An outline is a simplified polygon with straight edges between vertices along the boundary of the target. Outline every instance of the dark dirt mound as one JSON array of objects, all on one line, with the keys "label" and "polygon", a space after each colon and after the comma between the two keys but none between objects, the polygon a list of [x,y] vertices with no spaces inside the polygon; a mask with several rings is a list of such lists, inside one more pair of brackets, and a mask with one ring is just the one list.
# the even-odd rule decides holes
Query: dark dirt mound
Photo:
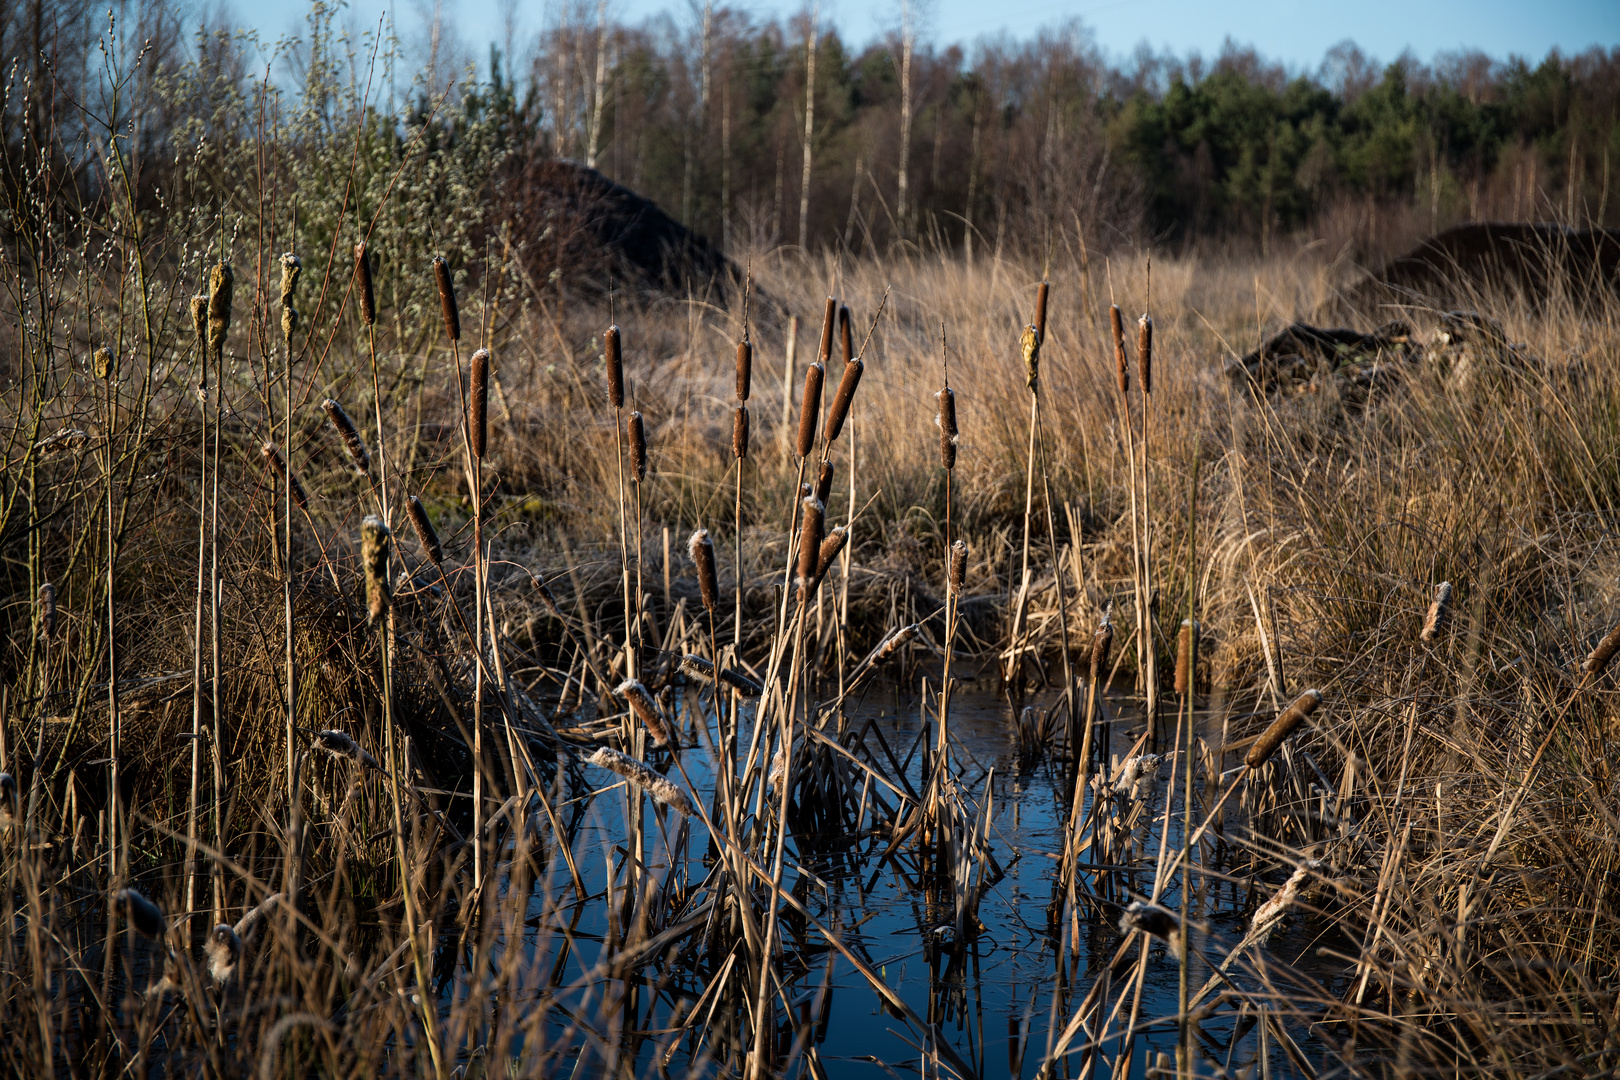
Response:
[{"label": "dark dirt mound", "polygon": [[1333,377],[1345,391],[1367,393],[1396,376],[1400,362],[1410,360],[1415,348],[1410,327],[1400,322],[1389,323],[1368,334],[1344,328],[1319,328],[1299,321],[1289,326],[1246,355],[1227,364],[1227,375],[1253,393],[1266,394],[1279,390],[1302,388],[1323,377]]},{"label": "dark dirt mound", "polygon": [[517,219],[524,236],[527,265],[537,287],[551,280],[569,292],[606,293],[611,288],[649,300],[689,295],[723,303],[742,278],[742,271],[712,242],[681,224],[655,203],[591,169],[564,159],[543,159],[527,164],[512,187]]},{"label": "dark dirt mound", "polygon": [[1434,310],[1473,306],[1481,293],[1501,290],[1522,295],[1532,306],[1540,306],[1557,290],[1584,307],[1620,296],[1620,229],[1575,229],[1549,224],[1478,223],[1456,227],[1426,239],[1412,250],[1393,259],[1349,290],[1333,308],[1337,311],[1370,312],[1379,305],[1414,305]]}]

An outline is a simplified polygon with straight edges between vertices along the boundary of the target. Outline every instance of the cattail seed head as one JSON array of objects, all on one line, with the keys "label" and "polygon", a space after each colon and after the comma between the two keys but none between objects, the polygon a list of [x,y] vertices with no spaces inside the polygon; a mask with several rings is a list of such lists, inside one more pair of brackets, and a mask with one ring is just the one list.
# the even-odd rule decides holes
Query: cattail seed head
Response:
[{"label": "cattail seed head", "polygon": [[362,521],[362,561],[364,569],[367,603],[370,620],[374,622],[388,612],[391,601],[391,589],[388,573],[391,543],[391,532],[377,515],[369,515]]},{"label": "cattail seed head", "polygon": [[1094,633],[1090,653],[1090,680],[1096,686],[1107,671],[1114,632],[1111,622],[1105,620]]},{"label": "cattail seed head", "polygon": [[753,354],[753,346],[746,337],[738,342],[736,353],[736,394],[739,400],[746,402],[749,397],[751,389],[751,374]]},{"label": "cattail seed head", "polygon": [[1606,667],[1620,648],[1620,625],[1616,625],[1600,642],[1583,664],[1583,669],[1589,677],[1599,675]]},{"label": "cattail seed head", "polygon": [[1138,321],[1138,362],[1144,393],[1152,394],[1152,351],[1153,321],[1145,311]]},{"label": "cattail seed head", "polygon": [[95,377],[100,380],[105,381],[111,378],[115,369],[115,359],[111,349],[105,346],[95,349],[92,355],[92,370]]},{"label": "cattail seed head", "polygon": [[820,470],[814,492],[816,499],[825,507],[829,500],[836,470],[830,461],[823,461],[820,465]]},{"label": "cattail seed head", "polygon": [[279,260],[281,271],[280,290],[281,302],[284,307],[291,305],[301,274],[301,261],[295,253],[288,252],[281,255]]},{"label": "cattail seed head", "polygon": [[299,313],[294,307],[288,305],[283,307],[281,323],[285,339],[290,340],[297,328],[299,320]]},{"label": "cattail seed head", "polygon": [[418,537],[420,545],[430,562],[436,566],[442,565],[443,557],[442,546],[426,509],[417,495],[409,495],[406,502],[407,515]]},{"label": "cattail seed head", "polygon": [[38,616],[39,638],[49,640],[54,634],[57,619],[56,592],[53,583],[45,582],[40,587],[37,594],[38,604]]},{"label": "cattail seed head", "polygon": [[702,657],[691,654],[682,655],[680,662],[680,669],[690,677],[699,681],[713,683],[715,679],[714,665],[708,660]]},{"label": "cattail seed head", "polygon": [[968,548],[964,541],[958,539],[952,543],[949,555],[949,572],[948,576],[950,595],[958,599],[963,595],[967,576]]},{"label": "cattail seed head", "polygon": [[666,748],[672,746],[671,732],[656,702],[643,683],[633,679],[627,679],[616,688],[615,693],[626,701],[631,711],[644,726],[656,745]]},{"label": "cattail seed head", "polygon": [[844,360],[846,364],[854,359],[852,331],[852,319],[849,307],[841,304],[839,308],[839,326]]},{"label": "cattail seed head", "polygon": [[1036,312],[1034,325],[1036,333],[1038,346],[1044,344],[1047,327],[1047,312],[1050,286],[1048,282],[1044,280],[1038,285],[1036,304]]},{"label": "cattail seed head", "polygon": [[1184,619],[1179,630],[1174,689],[1179,694],[1188,694],[1193,686],[1196,657],[1201,629],[1198,623]]},{"label": "cattail seed head", "polygon": [[315,733],[313,740],[315,745],[335,758],[347,760],[364,769],[383,771],[375,758],[354,739],[346,733],[337,729],[325,729]]},{"label": "cattail seed head", "polygon": [[837,315],[838,301],[832,297],[828,297],[826,301],[820,341],[817,356],[819,361],[824,365],[830,360],[835,323]]},{"label": "cattail seed head", "polygon": [[1160,905],[1137,900],[1132,902],[1126,909],[1119,922],[1121,934],[1129,934],[1135,931],[1172,942],[1180,938],[1180,918],[1176,913]]},{"label": "cattail seed head", "polygon": [[1281,744],[1322,703],[1323,695],[1318,689],[1308,689],[1301,694],[1280,714],[1251,747],[1245,760],[1248,767],[1254,769],[1265,763],[1275,752]]},{"label": "cattail seed head", "polygon": [[288,485],[291,496],[296,504],[301,508],[307,509],[307,495],[296,475],[291,474],[277,444],[273,442],[265,442],[261,448],[262,455],[280,480]]},{"label": "cattail seed head", "polygon": [[193,296],[190,301],[190,308],[195,336],[200,347],[207,348],[208,342],[208,299],[206,295],[199,294]]},{"label": "cattail seed head", "polygon": [[712,613],[716,610],[719,599],[719,592],[714,544],[707,529],[699,528],[692,533],[688,542],[688,554],[696,568],[700,589],[700,593],[704,607]]},{"label": "cattail seed head", "polygon": [[474,456],[479,460],[483,460],[487,452],[488,412],[488,393],[490,354],[487,349],[478,349],[472,356],[470,364],[467,422],[469,440]]},{"label": "cattail seed head", "polygon": [[648,466],[648,452],[644,420],[639,411],[632,411],[626,419],[627,439],[629,444],[633,478],[638,483],[645,482]]},{"label": "cattail seed head", "polygon": [[732,446],[734,457],[740,461],[746,458],[749,448],[750,426],[750,417],[747,407],[742,404],[735,405]]},{"label": "cattail seed head", "polygon": [[935,421],[940,430],[940,440],[942,466],[949,471],[955,467],[959,437],[957,424],[954,392],[948,385],[935,394],[938,410]]},{"label": "cattail seed head", "polygon": [[874,657],[874,663],[880,663],[890,658],[903,647],[917,637],[921,629],[920,624],[914,623],[898,628],[881,643]]},{"label": "cattail seed head", "polygon": [[368,247],[363,241],[354,246],[355,270],[355,283],[359,293],[359,300],[362,319],[365,325],[370,326],[376,322],[376,307]]},{"label": "cattail seed head", "polygon": [[[744,696],[756,697],[761,695],[762,689],[757,683],[733,669],[723,667],[718,674],[719,682],[731,687]],[[702,657],[689,654],[682,657],[680,667],[688,676],[699,681],[712,683],[716,681],[714,665]]]},{"label": "cattail seed head", "polygon": [[863,360],[856,358],[845,363],[843,372],[830,408],[826,426],[826,436],[829,443],[836,440],[848,417],[854,396],[864,370]]},{"label": "cattail seed head", "polygon": [[167,926],[165,916],[157,905],[136,889],[126,888],[119,891],[114,898],[115,906],[123,916],[137,932],[154,941],[161,941],[166,934]]},{"label": "cattail seed head", "polygon": [[808,458],[814,450],[816,431],[820,415],[825,368],[820,361],[807,366],[796,448],[798,456]]},{"label": "cattail seed head", "polygon": [[333,399],[325,399],[322,404],[322,408],[334,430],[338,433],[343,442],[349,457],[357,473],[369,478],[371,464],[365,444],[352,420],[340,404]]},{"label": "cattail seed head", "polygon": [[1452,593],[1452,585],[1448,582],[1442,582],[1437,586],[1433,600],[1429,608],[1420,636],[1423,642],[1433,642],[1444,630],[1449,618]]},{"label": "cattail seed head", "polygon": [[1026,387],[1032,390],[1037,386],[1039,372],[1039,354],[1041,342],[1038,331],[1032,323],[1025,327],[1021,337],[1021,349],[1026,369]]},{"label": "cattail seed head", "polygon": [[818,582],[825,577],[847,544],[848,538],[848,528],[844,526],[837,526],[828,532],[819,549],[816,578]]},{"label": "cattail seed head", "polygon": [[801,590],[806,593],[814,580],[819,561],[820,546],[823,538],[824,514],[824,504],[813,496],[802,501],[803,511],[800,538],[798,568],[798,577]]},{"label": "cattail seed head", "polygon": [[205,944],[210,975],[216,983],[225,984],[234,976],[243,952],[243,943],[239,934],[228,924],[220,923],[213,928]]},{"label": "cattail seed head", "polygon": [[458,308],[451,273],[447,260],[441,256],[435,256],[432,263],[444,324],[448,338],[453,342],[459,341],[461,334]]},{"label": "cattail seed head", "polygon": [[609,404],[615,409],[623,408],[625,398],[620,329],[615,325],[610,325],[604,333],[604,358],[606,366]]},{"label": "cattail seed head", "polygon": [[696,816],[697,812],[690,798],[681,788],[640,761],[608,747],[599,747],[585,759],[590,763],[609,770],[619,775],[632,785],[646,792],[656,800],[686,816]]},{"label": "cattail seed head", "polygon": [[232,268],[222,260],[213,266],[210,272],[208,307],[209,344],[216,357],[221,357],[225,339],[231,323],[234,280]]},{"label": "cattail seed head", "polygon": [[1115,352],[1119,392],[1127,393],[1129,386],[1128,362],[1125,350],[1122,315],[1118,305],[1111,305],[1109,313]]}]

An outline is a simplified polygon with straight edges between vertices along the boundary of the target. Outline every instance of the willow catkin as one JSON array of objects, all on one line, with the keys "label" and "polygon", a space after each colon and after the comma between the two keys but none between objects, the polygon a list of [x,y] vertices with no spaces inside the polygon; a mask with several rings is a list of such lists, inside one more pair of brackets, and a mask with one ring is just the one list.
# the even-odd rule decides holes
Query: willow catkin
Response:
[{"label": "willow catkin", "polygon": [[814,492],[815,497],[824,507],[829,501],[835,474],[835,469],[831,461],[823,461],[820,465],[819,473]]},{"label": "willow catkin", "polygon": [[751,342],[746,337],[738,342],[736,353],[736,394],[739,401],[746,402],[750,396],[753,349]]},{"label": "willow catkin", "polygon": [[814,449],[817,426],[820,414],[825,368],[823,363],[818,361],[807,366],[796,448],[798,456],[808,458]]},{"label": "willow catkin", "polygon": [[208,329],[208,299],[206,295],[199,294],[193,296],[190,301],[190,310],[192,318],[194,332],[199,346],[206,350],[208,345],[209,338]]},{"label": "willow catkin", "polygon": [[1114,632],[1111,622],[1105,621],[1094,633],[1090,653],[1090,681],[1096,686],[1108,668],[1111,648]]},{"label": "willow catkin", "polygon": [[115,368],[115,359],[112,350],[104,345],[94,350],[92,357],[92,368],[95,378],[102,381],[106,381],[112,378]]},{"label": "willow catkin", "polygon": [[470,357],[469,392],[467,407],[467,425],[470,445],[476,459],[483,460],[487,452],[488,408],[488,391],[490,356],[489,350],[480,348]]},{"label": "willow catkin", "polygon": [[948,575],[950,595],[955,598],[960,599],[964,592],[967,574],[968,548],[964,541],[958,539],[952,543],[949,554],[949,570]]},{"label": "willow catkin", "polygon": [[369,617],[373,622],[387,614],[391,601],[391,590],[388,573],[391,543],[391,532],[377,515],[369,515],[363,520],[361,528],[362,538],[361,552]]},{"label": "willow catkin", "polygon": [[672,745],[671,732],[657,704],[645,686],[639,680],[627,679],[615,689],[615,694],[626,700],[631,711],[644,726],[656,745],[667,748]]},{"label": "willow catkin", "polygon": [[696,816],[697,812],[690,798],[681,788],[640,761],[608,747],[599,747],[585,759],[591,764],[610,770],[623,778],[632,785],[645,791],[656,800],[686,816]]},{"label": "willow catkin", "polygon": [[124,888],[114,895],[114,905],[130,925],[143,936],[155,941],[162,941],[167,929],[167,924],[162,910],[142,893],[132,888]]},{"label": "willow catkin", "polygon": [[426,556],[433,565],[440,566],[443,560],[443,549],[431,520],[425,507],[416,495],[408,495],[406,502],[406,512]]},{"label": "willow catkin", "polygon": [[459,341],[461,334],[458,308],[450,269],[447,260],[441,256],[435,256],[432,263],[435,280],[440,301],[443,320],[448,338],[453,342]]},{"label": "willow catkin", "polygon": [[748,453],[750,437],[750,417],[748,409],[745,405],[738,403],[734,409],[734,419],[732,441],[734,457],[740,461],[746,458]]},{"label": "willow catkin", "polygon": [[707,529],[699,528],[692,533],[688,542],[688,554],[696,569],[703,606],[712,613],[716,610],[719,599],[719,591],[715,550],[711,537]]},{"label": "willow catkin", "polygon": [[624,407],[625,397],[621,343],[621,333],[617,325],[610,325],[604,333],[604,357],[607,378],[609,405],[617,409]]},{"label": "willow catkin", "polygon": [[296,475],[291,473],[276,443],[266,441],[261,448],[261,453],[281,481],[288,484],[291,496],[296,504],[302,509],[307,509],[307,495]]},{"label": "willow catkin", "polygon": [[1188,694],[1193,684],[1193,670],[1196,660],[1200,628],[1198,624],[1190,620],[1183,620],[1178,636],[1178,646],[1175,673],[1174,689],[1179,694]]},{"label": "willow catkin", "polygon": [[1434,598],[1429,608],[1420,635],[1421,640],[1425,642],[1433,642],[1444,630],[1449,618],[1453,587],[1449,582],[1442,582],[1437,586]]},{"label": "willow catkin", "polygon": [[1128,362],[1125,349],[1122,316],[1120,308],[1116,305],[1110,305],[1110,321],[1115,351],[1118,385],[1121,394],[1128,392],[1129,385]]},{"label": "willow catkin", "polygon": [[936,426],[940,429],[941,465],[947,470],[953,469],[956,461],[959,436],[957,424],[954,391],[947,386],[935,394],[938,409],[935,419]]},{"label": "willow catkin", "polygon": [[1039,373],[1039,363],[1040,339],[1037,329],[1032,323],[1024,328],[1021,338],[1020,345],[1026,369],[1026,387],[1032,390],[1036,389]]},{"label": "willow catkin", "polygon": [[1620,625],[1616,625],[1600,642],[1583,664],[1583,669],[1589,676],[1596,676],[1606,668],[1620,647]]},{"label": "willow catkin", "polygon": [[301,260],[294,252],[286,252],[281,255],[279,261],[281,271],[280,288],[281,303],[285,307],[291,306],[301,274]]},{"label": "willow catkin", "polygon": [[1248,767],[1254,769],[1265,763],[1285,740],[1322,703],[1323,695],[1318,689],[1308,689],[1301,694],[1280,714],[1251,747],[1245,760]]},{"label": "willow catkin", "polygon": [[843,358],[846,364],[855,358],[852,333],[852,318],[850,310],[847,305],[841,304],[839,308],[839,327],[842,346]]},{"label": "willow catkin", "polygon": [[854,396],[864,370],[864,363],[858,357],[845,363],[843,372],[830,408],[826,425],[826,438],[829,443],[837,439],[848,417]]},{"label": "willow catkin", "polygon": [[1143,387],[1143,393],[1152,394],[1152,351],[1153,321],[1145,311],[1138,321],[1138,341],[1137,346],[1139,370]]},{"label": "willow catkin", "polygon": [[222,357],[224,344],[232,319],[232,305],[234,285],[234,274],[229,264],[221,260],[212,267],[209,281],[208,310],[209,345],[216,358]]},{"label": "willow catkin", "polygon": [[1038,285],[1036,304],[1036,313],[1034,325],[1039,345],[1044,343],[1047,327],[1047,313],[1050,283],[1044,280]]},{"label": "willow catkin", "polygon": [[38,604],[39,638],[49,640],[54,634],[57,618],[56,591],[52,583],[46,582],[40,586],[37,594]]},{"label": "willow catkin", "polygon": [[829,296],[826,301],[820,341],[817,356],[819,361],[824,365],[830,360],[835,323],[837,315],[838,301],[834,298]]},{"label": "willow catkin", "polygon": [[639,411],[632,411],[626,419],[627,439],[629,444],[633,478],[636,483],[645,482],[648,466],[648,452],[644,420]]},{"label": "willow catkin", "polygon": [[372,326],[376,320],[376,307],[368,247],[363,241],[354,246],[355,266],[354,270],[356,286],[359,292],[359,300],[362,319],[365,325]]},{"label": "willow catkin", "polygon": [[806,589],[814,580],[819,560],[819,550],[823,538],[824,504],[819,500],[812,497],[803,500],[803,515],[800,537],[798,576],[801,587]]},{"label": "willow catkin", "polygon": [[333,399],[328,398],[322,402],[322,408],[332,426],[343,442],[351,462],[359,475],[369,477],[371,470],[371,463],[365,444],[352,420],[340,404]]}]

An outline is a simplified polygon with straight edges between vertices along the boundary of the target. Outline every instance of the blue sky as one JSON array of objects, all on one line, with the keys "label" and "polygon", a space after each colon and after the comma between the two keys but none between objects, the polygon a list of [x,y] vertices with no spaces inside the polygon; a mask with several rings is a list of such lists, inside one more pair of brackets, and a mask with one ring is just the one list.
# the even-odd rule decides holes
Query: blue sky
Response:
[{"label": "blue sky", "polygon": [[[1027,0],[1017,3],[987,3],[983,0],[916,0],[922,37],[939,44],[966,42],[1003,32],[1018,37],[1078,17],[1108,54],[1123,59],[1145,43],[1154,51],[1199,52],[1213,58],[1228,37],[1298,71],[1314,71],[1328,48],[1349,37],[1375,59],[1389,61],[1409,47],[1422,61],[1444,51],[1475,47],[1497,57],[1516,55],[1538,60],[1554,47],[1574,53],[1595,45],[1620,47],[1620,0],[1359,0],[1349,3],[1320,0],[1253,0],[1243,3],[1218,3],[1207,0]],[[858,46],[899,25],[900,0],[821,0],[821,14]],[[474,57],[485,58],[489,42],[505,37],[502,0],[442,0],[444,13]],[[299,25],[306,0],[231,0],[237,23],[254,26],[271,40]],[[369,26],[390,6],[403,37],[420,25],[433,0],[347,0],[352,19]],[[667,12],[684,24],[694,21],[702,0],[609,0],[609,11],[622,20],[637,21]],[[508,0],[521,38],[542,27],[557,0]],[[731,5],[761,18],[794,13],[809,5],[796,0],[742,0]]]}]

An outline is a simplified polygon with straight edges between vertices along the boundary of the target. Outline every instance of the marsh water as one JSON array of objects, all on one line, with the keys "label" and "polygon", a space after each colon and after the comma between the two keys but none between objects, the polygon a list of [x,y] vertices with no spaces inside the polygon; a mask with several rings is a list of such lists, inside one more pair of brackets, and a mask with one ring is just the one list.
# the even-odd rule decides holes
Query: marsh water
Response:
[{"label": "marsh water", "polygon": [[[988,681],[967,683],[951,700],[950,731],[965,804],[976,817],[990,798],[989,846],[1001,874],[978,908],[982,931],[957,944],[949,882],[908,845],[884,861],[885,835],[795,838],[782,882],[818,921],[838,934],[979,1077],[1032,1077],[1123,940],[1117,924],[1123,904],[1150,891],[1167,815],[1171,852],[1181,845],[1182,809],[1179,787],[1166,816],[1169,759],[1143,787],[1145,814],[1121,857],[1132,870],[1115,870],[1110,898],[1054,925],[1048,919],[1066,809],[1061,755],[1019,762],[1015,706]],[[578,1075],[725,1075],[739,1066],[726,1052],[725,1006],[704,990],[727,956],[704,953],[701,930],[670,948],[668,962],[642,968],[644,979],[615,979],[609,962],[616,938],[606,891],[633,847],[626,829],[629,795],[613,774],[587,766],[594,793],[571,792],[575,858],[589,898],[577,903],[570,873],[556,857],[533,890],[522,947],[535,983],[512,989],[507,1004],[554,1002],[547,1043],[575,1043],[582,1051],[559,1059]],[[779,994],[799,1019],[779,1025],[776,1063],[790,1075],[854,1078],[953,1074],[929,1045],[814,928],[789,912],[780,919]],[[1254,906],[1272,895],[1289,868],[1222,874],[1224,842],[1196,894],[1190,985],[1195,991],[1244,935]],[[1149,941],[1132,1059],[1120,1062],[1121,1040],[1107,1039],[1090,1075],[1145,1076],[1159,1053],[1175,1056],[1179,963],[1162,939]],[[1202,1074],[1295,1075],[1299,1065],[1263,1023],[1229,1005],[1195,1025]],[[925,753],[913,752],[924,723],[918,695],[890,685],[847,708],[848,727],[874,721],[914,789],[922,790]],[[705,827],[670,813],[642,813],[644,864],[655,877],[670,873],[668,852],[675,847],[677,880],[701,883],[709,875]],[[1318,958],[1324,925],[1296,910],[1260,949],[1266,957],[1341,993],[1345,965]],[[1144,720],[1124,702],[1111,702],[1107,760],[1128,752],[1143,733]],[[711,795],[708,743],[687,721],[681,765],[706,802]],[[1332,1053],[1311,1026],[1289,1023],[1294,1053],[1319,1062]],[[1134,948],[1111,981],[1105,1016],[1123,992],[1139,956]],[[1080,1075],[1082,1036],[1052,1065],[1055,1076]],[[441,956],[456,972],[440,986],[447,1000],[464,989],[466,958]],[[1172,909],[1180,904],[1179,877],[1173,877],[1159,899]],[[1201,774],[1195,781],[1195,811],[1204,812]],[[1118,1033],[1131,1009],[1128,1002],[1108,1032]],[[681,921],[677,900],[664,925]]]}]

